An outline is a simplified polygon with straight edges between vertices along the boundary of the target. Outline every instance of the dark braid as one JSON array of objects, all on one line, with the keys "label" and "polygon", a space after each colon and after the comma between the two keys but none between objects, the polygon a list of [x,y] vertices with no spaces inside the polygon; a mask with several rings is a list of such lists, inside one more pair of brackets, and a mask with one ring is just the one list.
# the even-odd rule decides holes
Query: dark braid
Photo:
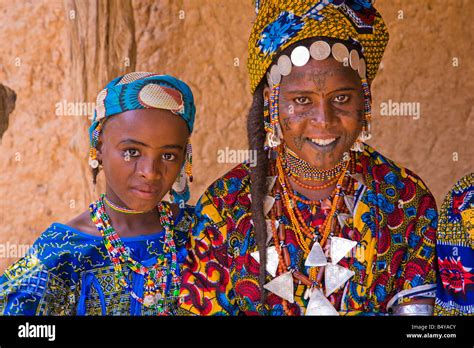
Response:
[{"label": "dark braid", "polygon": [[247,130],[249,147],[251,151],[256,151],[257,162],[255,167],[250,167],[250,177],[251,211],[255,236],[258,248],[260,263],[259,284],[261,291],[261,300],[262,306],[265,302],[265,292],[263,286],[265,284],[266,266],[266,245],[267,235],[265,218],[263,210],[263,204],[267,191],[266,179],[268,166],[268,160],[267,153],[264,149],[264,145],[266,133],[264,127],[263,105],[264,101],[263,92],[265,84],[261,83],[254,92],[252,105],[249,111],[247,123]]}]

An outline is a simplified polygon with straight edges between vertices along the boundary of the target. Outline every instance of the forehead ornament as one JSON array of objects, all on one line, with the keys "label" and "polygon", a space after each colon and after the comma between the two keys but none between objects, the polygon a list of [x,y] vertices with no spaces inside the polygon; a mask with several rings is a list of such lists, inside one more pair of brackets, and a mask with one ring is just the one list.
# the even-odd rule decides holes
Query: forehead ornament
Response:
[{"label": "forehead ornament", "polygon": [[336,43],[331,46],[330,44],[322,40],[318,40],[311,45],[309,50],[304,46],[297,46],[291,53],[290,58],[286,55],[281,55],[276,64],[272,65],[267,75],[267,80],[269,87],[280,84],[282,76],[287,76],[291,73],[293,66],[300,67],[306,65],[311,58],[319,61],[324,60],[332,55],[336,61],[340,62],[358,72],[359,76],[362,80],[366,79],[366,64],[364,58],[360,58],[358,51],[354,49],[350,50],[342,43]]}]

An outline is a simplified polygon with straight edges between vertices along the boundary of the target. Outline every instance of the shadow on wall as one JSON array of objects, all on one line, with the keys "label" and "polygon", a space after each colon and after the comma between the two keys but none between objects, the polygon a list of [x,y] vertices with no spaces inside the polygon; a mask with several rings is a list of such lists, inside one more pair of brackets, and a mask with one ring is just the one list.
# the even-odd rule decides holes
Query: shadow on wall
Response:
[{"label": "shadow on wall", "polygon": [[9,116],[15,107],[16,97],[16,93],[10,88],[0,84],[0,140],[8,127],[9,121]]}]

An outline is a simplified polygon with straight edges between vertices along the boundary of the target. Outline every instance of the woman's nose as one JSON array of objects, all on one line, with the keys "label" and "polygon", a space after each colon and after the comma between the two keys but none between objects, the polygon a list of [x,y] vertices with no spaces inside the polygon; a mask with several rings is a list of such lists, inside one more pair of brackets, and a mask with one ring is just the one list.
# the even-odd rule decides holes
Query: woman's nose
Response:
[{"label": "woman's nose", "polygon": [[333,115],[330,108],[324,103],[320,102],[322,103],[315,104],[313,108],[313,112],[310,115],[309,120],[311,124],[315,126],[319,126],[323,128],[328,128],[328,127],[332,122]]}]

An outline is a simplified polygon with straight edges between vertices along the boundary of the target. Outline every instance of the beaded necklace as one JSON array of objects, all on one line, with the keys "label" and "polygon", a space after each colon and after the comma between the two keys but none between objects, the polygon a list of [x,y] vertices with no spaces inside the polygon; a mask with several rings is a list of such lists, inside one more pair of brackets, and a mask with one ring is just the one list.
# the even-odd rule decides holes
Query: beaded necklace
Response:
[{"label": "beaded necklace", "polygon": [[[324,210],[327,210],[327,206],[331,207],[330,206],[331,199],[333,198],[333,194],[332,194],[326,198],[321,200],[306,200],[297,195],[294,191],[289,191],[288,193],[291,198],[295,201],[303,203],[307,205],[314,206],[318,207]],[[291,187],[291,185],[288,180],[288,178],[284,178],[287,183],[287,187]]]},{"label": "beaded necklace", "polygon": [[[179,294],[180,279],[176,248],[173,237],[174,230],[171,207],[165,202],[160,202],[157,207],[160,218],[160,224],[165,230],[163,253],[158,256],[156,265],[147,267],[132,258],[129,251],[125,246],[115,230],[112,226],[104,204],[105,194],[102,194],[99,200],[91,204],[89,208],[92,220],[103,237],[103,241],[109,255],[113,263],[117,282],[120,285],[130,292],[133,298],[147,307],[158,310],[158,315],[170,315],[171,313],[168,306]],[[140,297],[133,291],[132,287],[124,273],[123,265],[127,266],[134,272],[144,276],[145,281],[144,290],[144,296]],[[169,251],[171,254],[171,265],[165,255]],[[168,287],[168,279],[171,275],[171,286]]]},{"label": "beaded necklace", "polygon": [[299,158],[297,154],[295,153],[285,145],[284,150],[281,154],[283,158],[284,168],[288,175],[298,178],[298,177],[313,181],[324,182],[337,178],[340,174],[345,165],[344,159],[341,159],[333,168],[329,169],[316,169],[303,159]]},{"label": "beaded necklace", "polygon": [[297,179],[297,177],[292,175],[286,169],[285,172],[288,176],[291,176],[292,181],[296,183],[299,186],[306,189],[313,190],[322,190],[329,187],[338,181],[339,177],[337,175],[335,178],[328,181],[325,184],[321,185],[308,185],[304,183]]},{"label": "beaded necklace", "polygon": [[118,212],[124,213],[127,214],[141,214],[146,213],[145,211],[141,211],[129,209],[124,207],[121,207],[109,200],[107,196],[104,196],[104,201],[109,207]]},{"label": "beaded necklace", "polygon": [[[289,214],[291,221],[296,233],[298,243],[306,255],[311,250],[304,240],[303,234],[313,239],[314,243],[319,243],[324,248],[329,236],[340,234],[341,228],[337,223],[337,215],[343,212],[344,206],[343,196],[346,194],[352,194],[354,188],[353,181],[350,177],[350,173],[355,171],[355,161],[352,157],[346,164],[344,171],[344,175],[341,175],[336,186],[335,192],[330,196],[334,197],[329,214],[327,214],[324,222],[319,230],[322,231],[322,235],[316,231],[311,232],[303,220],[298,207],[289,197],[287,193],[288,182],[283,169],[280,156],[277,156],[275,165],[271,167],[271,176],[275,174],[275,166],[278,174],[278,179],[274,189],[276,202],[270,213],[270,217],[272,221],[271,227],[276,249],[279,259],[278,269],[280,274],[290,270],[294,279],[310,288],[316,287],[321,289],[324,272],[324,267],[311,267],[309,273],[309,277],[297,270],[291,268],[291,260],[287,245],[285,243],[286,233],[284,224],[279,224],[277,229],[275,221],[280,221],[283,214],[282,202]],[[291,315],[291,311],[288,307],[288,302],[283,299],[282,302],[284,311],[286,315]],[[351,170],[347,170],[350,163],[351,165]]]},{"label": "beaded necklace", "polygon": [[[290,196],[288,192],[292,188],[288,185],[282,165],[281,156],[277,156],[276,164],[278,175],[278,180],[282,190],[283,196],[277,194],[274,198],[281,198],[280,201],[283,200],[284,205],[290,215],[290,219],[295,229],[299,245],[303,249],[305,253],[309,253],[310,249],[304,240],[304,235],[314,240],[314,233],[308,228],[304,222],[301,224],[296,215],[299,213],[298,208]],[[334,208],[336,202],[339,201],[342,196],[340,192],[342,188],[342,182],[347,175],[341,175],[337,183],[334,195],[335,197],[335,202],[333,202],[332,207]],[[325,240],[330,231],[327,218],[325,222],[326,226],[322,228],[326,236],[322,235]],[[348,161],[345,166],[344,171],[347,174]]]}]

